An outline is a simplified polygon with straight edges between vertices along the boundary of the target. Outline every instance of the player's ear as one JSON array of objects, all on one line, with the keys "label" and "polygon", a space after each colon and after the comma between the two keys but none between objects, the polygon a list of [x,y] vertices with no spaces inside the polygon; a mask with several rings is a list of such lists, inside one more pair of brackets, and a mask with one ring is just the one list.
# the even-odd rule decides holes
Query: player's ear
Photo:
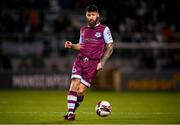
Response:
[{"label": "player's ear", "polygon": [[99,17],[99,11],[97,14],[97,17]]}]

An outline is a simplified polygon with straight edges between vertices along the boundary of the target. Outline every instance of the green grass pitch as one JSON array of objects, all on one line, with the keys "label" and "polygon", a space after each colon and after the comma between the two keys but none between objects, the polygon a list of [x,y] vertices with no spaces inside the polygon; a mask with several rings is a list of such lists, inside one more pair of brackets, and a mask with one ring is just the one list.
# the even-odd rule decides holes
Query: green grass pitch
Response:
[{"label": "green grass pitch", "polygon": [[[86,92],[84,101],[77,111],[76,114],[76,120],[72,122],[63,121],[63,115],[66,114],[66,91],[54,90],[0,90],[0,123],[3,124],[142,124],[180,124],[180,92],[122,92],[100,91],[94,91],[90,90]],[[96,115],[95,111],[95,107],[96,103],[101,100],[105,100],[109,101],[112,105],[112,115],[103,118]]]}]

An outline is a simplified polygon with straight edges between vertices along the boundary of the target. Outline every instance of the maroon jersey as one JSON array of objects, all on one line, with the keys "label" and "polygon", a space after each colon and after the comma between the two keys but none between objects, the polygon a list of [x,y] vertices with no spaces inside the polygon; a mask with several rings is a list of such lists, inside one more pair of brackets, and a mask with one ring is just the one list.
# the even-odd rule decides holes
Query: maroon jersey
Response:
[{"label": "maroon jersey", "polygon": [[93,28],[86,26],[82,27],[80,31],[80,40],[81,48],[79,54],[79,56],[91,58],[89,59],[101,59],[104,53],[105,49],[105,47],[106,43],[111,42],[112,42],[112,37],[110,31],[108,27],[100,24],[99,24]]},{"label": "maroon jersey", "polygon": [[97,72],[96,67],[97,69],[97,65],[102,57],[104,53],[106,44],[109,43],[113,42],[112,37],[110,31],[108,27],[100,24],[98,24],[93,28],[86,26],[85,26],[81,28],[80,41],[81,47],[78,55],[73,65],[71,78],[79,78],[81,81],[81,83],[88,87],[90,87],[91,80],[94,78]]}]

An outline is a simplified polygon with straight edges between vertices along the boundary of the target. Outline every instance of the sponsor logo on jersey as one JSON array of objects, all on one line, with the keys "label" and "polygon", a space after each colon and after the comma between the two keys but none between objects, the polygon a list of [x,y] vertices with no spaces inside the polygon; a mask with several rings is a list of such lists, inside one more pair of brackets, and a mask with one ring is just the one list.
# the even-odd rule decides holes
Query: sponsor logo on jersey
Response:
[{"label": "sponsor logo on jersey", "polygon": [[90,41],[92,42],[95,41],[93,42],[97,41],[99,41],[93,38],[85,38],[84,41],[86,42]]},{"label": "sponsor logo on jersey", "polygon": [[107,30],[107,35],[109,40],[112,40],[111,31],[109,30]]}]

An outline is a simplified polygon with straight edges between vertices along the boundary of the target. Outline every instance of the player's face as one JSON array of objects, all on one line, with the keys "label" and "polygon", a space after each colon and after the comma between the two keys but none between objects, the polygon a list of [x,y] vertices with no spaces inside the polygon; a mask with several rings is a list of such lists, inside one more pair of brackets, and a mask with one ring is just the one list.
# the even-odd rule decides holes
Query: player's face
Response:
[{"label": "player's face", "polygon": [[97,23],[99,20],[99,13],[97,12],[86,12],[86,14],[87,22],[90,27],[94,27]]}]

